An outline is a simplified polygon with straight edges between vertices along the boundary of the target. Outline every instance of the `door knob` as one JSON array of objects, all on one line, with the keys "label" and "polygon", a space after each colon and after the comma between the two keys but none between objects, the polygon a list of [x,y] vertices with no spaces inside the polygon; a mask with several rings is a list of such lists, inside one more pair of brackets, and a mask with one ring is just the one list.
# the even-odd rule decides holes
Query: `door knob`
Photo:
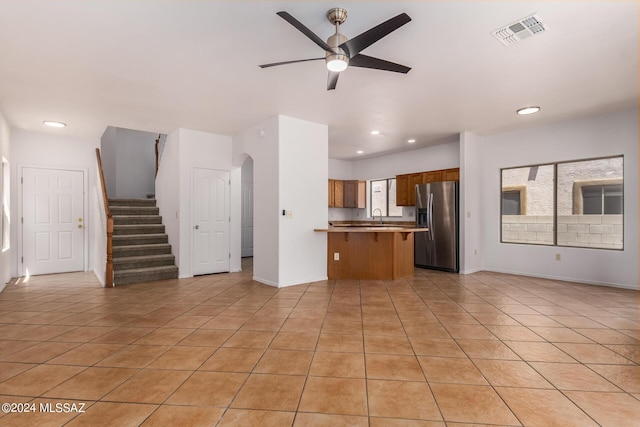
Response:
[{"label": "door knob", "polygon": [[80,229],[84,228],[83,227],[82,224],[79,224],[78,227]]},{"label": "door knob", "polygon": [[198,228],[199,230],[199,225],[196,225],[194,228],[197,230]]}]

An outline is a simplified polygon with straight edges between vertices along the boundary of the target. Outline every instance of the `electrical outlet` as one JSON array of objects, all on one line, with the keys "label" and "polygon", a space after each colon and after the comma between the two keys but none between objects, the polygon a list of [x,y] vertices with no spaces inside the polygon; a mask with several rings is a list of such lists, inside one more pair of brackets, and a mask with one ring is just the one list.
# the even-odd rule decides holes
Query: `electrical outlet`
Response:
[{"label": "electrical outlet", "polygon": [[339,261],[339,254],[340,253],[336,252],[334,254],[334,261]]},{"label": "electrical outlet", "polygon": [[555,260],[557,261],[561,261],[561,254],[557,253],[555,255]]}]

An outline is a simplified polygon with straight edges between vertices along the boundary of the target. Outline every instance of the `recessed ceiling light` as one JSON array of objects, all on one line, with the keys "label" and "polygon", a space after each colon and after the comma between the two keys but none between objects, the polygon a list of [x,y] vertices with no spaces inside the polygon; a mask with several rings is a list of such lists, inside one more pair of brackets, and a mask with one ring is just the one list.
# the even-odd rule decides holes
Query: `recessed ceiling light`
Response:
[{"label": "recessed ceiling light", "polygon": [[410,144],[412,144],[416,142],[416,140],[414,139],[409,139],[407,142]]},{"label": "recessed ceiling light", "polygon": [[371,133],[371,135],[379,135],[380,133],[380,131],[378,130],[373,130],[369,133]]},{"label": "recessed ceiling light", "polygon": [[46,126],[58,128],[63,128],[67,125],[65,123],[54,121],[43,121],[43,124]]},{"label": "recessed ceiling light", "polygon": [[538,106],[531,106],[529,107],[525,107],[517,110],[517,114],[520,115],[527,115],[536,113],[540,111],[540,107]]},{"label": "recessed ceiling light", "polygon": [[363,150],[359,150],[355,153],[359,154],[363,154],[365,152]]}]

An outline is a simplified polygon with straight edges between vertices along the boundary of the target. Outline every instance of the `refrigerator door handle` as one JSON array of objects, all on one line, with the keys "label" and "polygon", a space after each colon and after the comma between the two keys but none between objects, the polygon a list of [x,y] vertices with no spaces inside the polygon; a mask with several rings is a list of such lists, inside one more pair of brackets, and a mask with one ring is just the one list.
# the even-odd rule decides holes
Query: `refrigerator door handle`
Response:
[{"label": "refrigerator door handle", "polygon": [[433,235],[433,193],[430,193],[428,199],[428,228],[429,228],[428,232],[429,240],[434,240]]}]

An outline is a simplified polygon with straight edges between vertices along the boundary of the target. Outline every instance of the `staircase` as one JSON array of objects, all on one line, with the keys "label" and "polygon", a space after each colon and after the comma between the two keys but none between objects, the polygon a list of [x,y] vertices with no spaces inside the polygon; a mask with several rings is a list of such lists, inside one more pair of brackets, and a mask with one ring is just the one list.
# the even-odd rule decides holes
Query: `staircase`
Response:
[{"label": "staircase", "polygon": [[171,246],[168,242],[168,237],[162,224],[162,218],[159,214],[155,199],[109,199],[109,206],[114,220],[113,243],[113,255],[114,283],[118,285],[167,279],[174,279],[178,277],[178,269],[175,265],[175,258],[171,253]]}]

